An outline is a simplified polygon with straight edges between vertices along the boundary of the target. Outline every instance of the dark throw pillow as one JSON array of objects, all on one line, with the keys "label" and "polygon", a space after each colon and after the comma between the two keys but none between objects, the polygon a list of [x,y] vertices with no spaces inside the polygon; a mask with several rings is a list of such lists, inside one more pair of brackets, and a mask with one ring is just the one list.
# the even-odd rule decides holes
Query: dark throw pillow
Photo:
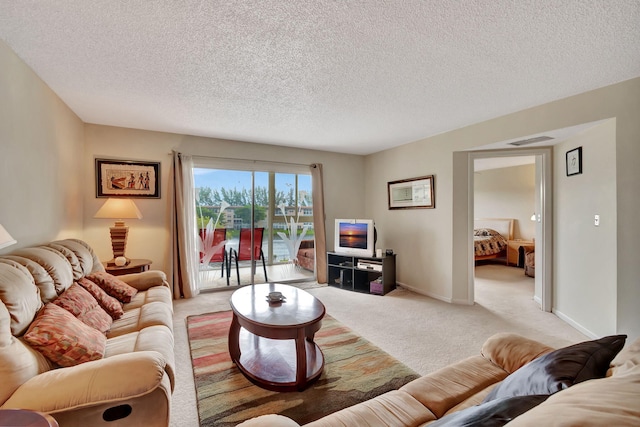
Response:
[{"label": "dark throw pillow", "polygon": [[540,357],[523,366],[511,374],[490,392],[484,400],[485,403],[495,399],[517,396],[552,394],[567,388],[575,384],[591,379],[604,377],[611,361],[623,347],[626,339],[626,335],[606,336],[597,340],[583,342],[556,350]]},{"label": "dark throw pillow", "polygon": [[475,406],[470,407],[460,411],[452,413],[430,424],[429,427],[469,427],[473,426],[494,427],[502,426],[511,421],[518,416],[531,409],[546,400],[550,396],[546,395],[532,395],[528,396],[521,396],[506,398],[501,398]]}]

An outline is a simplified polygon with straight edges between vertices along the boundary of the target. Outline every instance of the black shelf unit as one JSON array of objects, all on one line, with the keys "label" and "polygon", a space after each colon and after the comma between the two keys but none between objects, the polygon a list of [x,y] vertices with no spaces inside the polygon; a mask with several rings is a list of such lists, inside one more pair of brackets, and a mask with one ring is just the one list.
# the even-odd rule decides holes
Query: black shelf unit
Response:
[{"label": "black shelf unit", "polygon": [[[396,283],[395,263],[396,259],[396,255],[386,255],[380,258],[347,255],[327,252],[327,269],[328,285],[358,292],[382,294],[383,295],[395,289]],[[381,277],[381,289],[377,291],[371,292],[371,283]],[[360,263],[361,267],[357,267]]]}]

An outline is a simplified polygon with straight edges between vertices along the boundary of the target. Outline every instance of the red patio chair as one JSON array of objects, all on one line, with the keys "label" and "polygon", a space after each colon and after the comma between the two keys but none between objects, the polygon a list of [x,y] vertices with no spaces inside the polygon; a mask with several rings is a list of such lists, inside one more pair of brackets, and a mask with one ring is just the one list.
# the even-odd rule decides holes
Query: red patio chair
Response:
[{"label": "red patio chair", "polygon": [[[237,252],[232,247],[229,252],[228,267],[228,273],[229,273],[232,262],[235,261],[238,284],[239,286],[240,284],[238,261],[242,261],[251,260],[251,229],[247,228],[242,228],[240,231],[240,236]],[[254,258],[256,261],[260,259],[262,260],[265,282],[268,281],[264,256],[262,248],[262,244],[264,228],[254,228]]]}]

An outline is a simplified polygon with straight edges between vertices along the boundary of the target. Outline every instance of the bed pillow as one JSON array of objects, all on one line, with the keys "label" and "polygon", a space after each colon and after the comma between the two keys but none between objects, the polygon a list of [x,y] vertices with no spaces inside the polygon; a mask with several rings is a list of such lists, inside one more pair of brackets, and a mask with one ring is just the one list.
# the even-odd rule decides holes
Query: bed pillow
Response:
[{"label": "bed pillow", "polygon": [[612,360],[625,344],[626,335],[606,336],[597,340],[583,342],[553,351],[534,360],[523,366],[511,374],[490,392],[484,400],[485,403],[496,399],[517,396],[552,394],[586,380],[604,377]]},{"label": "bed pillow", "polygon": [[110,315],[113,320],[119,319],[124,313],[123,307],[121,302],[106,293],[103,289],[85,277],[79,280],[77,283],[89,292],[103,309]]},{"label": "bed pillow", "polygon": [[129,285],[111,274],[104,272],[96,272],[87,276],[87,278],[96,284],[108,294],[123,303],[129,303],[133,297],[137,294],[137,289]]},{"label": "bed pillow", "polygon": [[113,320],[109,314],[101,308],[96,300],[87,290],[75,283],[74,283],[57,298],[52,303],[68,311],[81,321],[86,324],[105,334],[111,327]]},{"label": "bed pillow", "polygon": [[474,232],[474,236],[486,236],[484,237],[493,236],[497,236],[501,234],[495,230],[487,228],[481,228],[479,229],[475,229]]},{"label": "bed pillow", "polygon": [[106,338],[104,334],[80,321],[64,309],[52,303],[48,303],[38,314],[24,335],[24,340],[32,347],[54,363],[63,367],[73,366],[90,361],[102,359],[104,355],[106,343]]},{"label": "bed pillow", "polygon": [[429,424],[429,427],[459,427],[472,426],[495,427],[502,426],[511,421],[518,416],[533,408],[547,399],[549,395],[531,395],[529,396],[519,396],[507,398],[502,398],[467,408],[463,410],[449,414],[438,420]]}]

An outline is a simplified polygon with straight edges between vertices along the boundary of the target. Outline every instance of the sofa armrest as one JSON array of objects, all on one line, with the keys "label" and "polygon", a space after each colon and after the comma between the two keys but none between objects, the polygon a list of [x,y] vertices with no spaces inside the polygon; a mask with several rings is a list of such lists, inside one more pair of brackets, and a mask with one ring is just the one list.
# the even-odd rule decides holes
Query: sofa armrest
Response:
[{"label": "sofa armrest", "polygon": [[497,365],[510,374],[531,361],[541,356],[554,350],[554,349],[537,341],[516,334],[508,333],[498,333],[487,339],[482,348],[481,353],[483,357]]},{"label": "sofa armrest", "polygon": [[140,291],[144,291],[152,287],[159,286],[164,286],[169,287],[166,275],[163,271],[157,270],[148,271],[117,276],[119,279]]},{"label": "sofa armrest", "polygon": [[262,426],[269,427],[299,427],[300,425],[291,419],[281,415],[271,414],[256,417],[248,420],[236,426],[237,427],[258,427]]},{"label": "sofa armrest", "polygon": [[2,408],[18,408],[34,410],[49,413],[53,413],[95,405],[107,402],[131,399],[150,393],[161,385],[165,372],[165,361],[160,353],[153,351],[142,351],[133,353],[118,355],[95,361],[85,363],[72,367],[55,369],[35,376],[20,386],[2,406]]}]

